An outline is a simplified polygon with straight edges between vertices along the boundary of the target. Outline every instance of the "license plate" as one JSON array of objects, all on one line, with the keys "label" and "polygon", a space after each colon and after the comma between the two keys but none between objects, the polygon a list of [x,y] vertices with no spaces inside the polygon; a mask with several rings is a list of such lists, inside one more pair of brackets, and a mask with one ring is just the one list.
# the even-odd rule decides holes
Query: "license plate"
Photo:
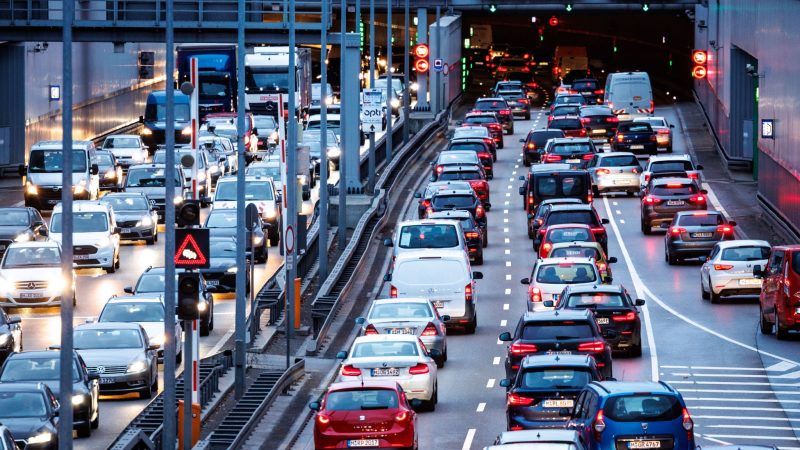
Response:
[{"label": "license plate", "polygon": [[432,302],[435,308],[439,309],[444,307],[445,306],[445,302],[441,300],[436,300]]},{"label": "license plate", "polygon": [[82,260],[93,259],[94,257],[94,255],[73,255],[74,259],[78,260]]},{"label": "license plate", "polygon": [[569,350],[562,350],[558,351],[550,350],[545,353],[548,355],[569,355],[573,354],[573,352]]},{"label": "license plate", "polygon": [[630,149],[635,150],[642,150],[644,149],[644,145],[632,145],[631,144]]},{"label": "license plate", "polygon": [[56,204],[61,200],[57,200],[57,199],[55,200],[47,200],[48,205],[49,204],[53,204],[52,205]]},{"label": "license plate", "polygon": [[565,161],[568,163],[579,163],[582,161],[579,159],[569,159]]},{"label": "license plate", "polygon": [[20,297],[23,299],[27,299],[40,298],[44,296],[42,291],[36,291],[34,292],[24,292],[20,293]]},{"label": "license plate", "polygon": [[713,236],[713,233],[709,232],[700,232],[696,233],[692,233],[691,236],[695,238],[709,238]]},{"label": "license plate", "polygon": [[100,384],[111,384],[115,383],[115,380],[112,378],[100,378]]},{"label": "license plate", "polygon": [[372,369],[372,376],[374,377],[385,376],[399,376],[399,369],[397,368],[374,368],[376,369]]},{"label": "license plate", "polygon": [[127,234],[131,233],[131,229],[129,228],[122,228],[121,232],[123,233],[121,234]]},{"label": "license plate", "polygon": [[604,129],[595,129],[591,132],[597,134],[606,133],[606,130]]},{"label": "license plate", "polygon": [[761,282],[762,283],[760,279],[740,279],[738,282],[739,285],[746,286],[761,286]]},{"label": "license plate", "polygon": [[371,447],[376,447],[380,444],[378,439],[359,439],[357,440],[348,440],[347,443],[348,447],[352,448]]},{"label": "license plate", "polygon": [[206,282],[207,285],[210,286],[215,286],[219,285],[219,280],[211,280],[207,279]]},{"label": "license plate", "polygon": [[410,335],[415,334],[415,329],[411,328],[392,328],[388,330],[388,334],[393,334]]},{"label": "license plate", "polygon": [[684,201],[680,200],[668,200],[666,203],[667,206],[682,206],[686,203]]},{"label": "license plate", "polygon": [[613,184],[616,185],[626,185],[633,184],[631,181],[625,180],[613,180]]},{"label": "license plate", "polygon": [[543,407],[548,408],[572,408],[574,405],[574,400],[570,399],[562,399],[560,400],[545,400],[543,403]]},{"label": "license plate", "polygon": [[597,325],[598,324],[602,325],[606,324],[609,324],[609,318],[596,318]]},{"label": "license plate", "polygon": [[634,441],[628,441],[628,449],[654,449],[661,448],[661,442],[657,440],[638,440]]}]

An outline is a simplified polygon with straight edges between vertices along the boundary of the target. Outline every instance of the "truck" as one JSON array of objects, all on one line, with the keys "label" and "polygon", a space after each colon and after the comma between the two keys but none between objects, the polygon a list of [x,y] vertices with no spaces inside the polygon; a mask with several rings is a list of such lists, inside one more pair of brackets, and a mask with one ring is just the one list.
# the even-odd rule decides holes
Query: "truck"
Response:
[{"label": "truck", "polygon": [[190,58],[197,58],[198,62],[199,94],[199,115],[201,119],[208,113],[235,111],[237,106],[237,68],[236,45],[230,44],[186,44],[177,46],[177,51],[178,87],[182,83],[190,80]]},{"label": "truck", "polygon": [[471,35],[470,42],[470,48],[488,49],[492,46],[493,38],[491,25],[483,24],[474,24],[470,26]]},{"label": "truck", "polygon": [[[312,97],[311,93],[312,77],[311,54],[309,49],[301,48],[290,49],[289,47],[255,47],[252,54],[245,55],[245,90],[246,110],[256,115],[270,115],[278,119],[278,100],[280,94],[288,94],[289,80],[288,75],[290,54],[295,57],[295,104],[299,118],[305,117],[310,106]],[[288,118],[288,95],[284,99],[284,118]]]},{"label": "truck", "polygon": [[554,53],[553,66],[552,64],[553,80],[557,82],[571,71],[575,70],[588,71],[589,67],[589,60],[587,54],[586,47],[580,46],[556,46]]}]

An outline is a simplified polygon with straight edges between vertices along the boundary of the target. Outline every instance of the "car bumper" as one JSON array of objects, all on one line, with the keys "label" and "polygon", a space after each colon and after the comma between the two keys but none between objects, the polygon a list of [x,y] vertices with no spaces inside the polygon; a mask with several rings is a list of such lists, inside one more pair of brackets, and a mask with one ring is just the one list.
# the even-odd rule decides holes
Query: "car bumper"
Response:
[{"label": "car bumper", "polygon": [[37,296],[29,298],[22,298],[20,291],[12,291],[3,294],[0,298],[0,306],[8,307],[12,307],[57,306],[61,305],[61,293],[55,294],[50,292],[44,291],[41,296]]},{"label": "car bumper", "polygon": [[[709,280],[710,288],[715,294],[740,295],[759,295],[761,291],[761,287],[762,279],[753,278],[751,274],[744,273],[736,274],[724,274],[719,271],[714,271],[709,273]],[[750,284],[755,282],[749,280],[756,280],[758,284]]]},{"label": "car bumper", "polygon": [[546,428],[564,429],[568,421],[563,419],[539,420],[529,420],[522,414],[511,411],[507,413],[507,426],[508,430],[527,429],[537,429]]},{"label": "car bumper", "polygon": [[155,224],[150,227],[133,227],[129,228],[125,227],[122,228],[122,233],[120,233],[120,239],[123,241],[134,241],[153,238],[157,233],[157,229]]},{"label": "car bumper", "polygon": [[144,372],[134,374],[114,375],[105,376],[101,374],[101,381],[107,380],[110,382],[104,383],[100,383],[99,388],[101,394],[122,394],[137,391],[146,387],[147,387],[151,380],[149,378],[149,370],[145,370]]},{"label": "car bumper", "polygon": [[97,249],[96,253],[81,255],[73,255],[74,268],[94,268],[111,267],[114,263],[114,255],[115,251],[114,247],[105,247]]},{"label": "car bumper", "polygon": [[420,339],[428,350],[435,349],[439,350],[443,354],[445,350],[446,346],[446,338],[443,336],[421,336]]},{"label": "car bumper", "polygon": [[439,311],[440,314],[446,314],[450,315],[450,320],[445,322],[445,325],[449,328],[464,327],[470,323],[475,318],[476,312],[474,302],[466,304],[465,313],[462,315],[457,315],[449,314],[444,310]]},{"label": "car bumper", "polygon": [[662,223],[671,223],[675,217],[676,213],[685,210],[692,210],[697,208],[687,208],[681,209],[677,209],[665,211],[660,211],[649,209],[645,209],[643,216],[646,220],[650,222],[651,226],[658,227]]},{"label": "car bumper", "polygon": [[609,191],[619,191],[638,192],[640,188],[639,179],[638,175],[634,174],[628,175],[616,175],[596,176],[594,180],[595,185],[600,192]]},{"label": "car bumper", "polygon": [[314,445],[315,449],[345,449],[351,447],[348,441],[355,440],[368,440],[373,439],[378,441],[378,448],[413,448],[415,443],[415,433],[412,425],[401,428],[394,424],[389,430],[380,432],[366,432],[362,431],[350,433],[342,432],[336,432],[332,430],[321,431],[315,427],[314,434]]},{"label": "car bumper", "polygon": [[636,154],[647,154],[647,155],[655,153],[657,151],[657,147],[656,143],[652,142],[642,143],[621,143],[618,142],[611,144],[615,151],[626,152],[630,152]]},{"label": "car bumper", "polygon": [[[40,187],[40,192],[36,195],[32,195],[25,192],[24,197],[25,206],[33,207],[39,210],[52,210],[56,204],[61,202],[61,188],[56,188]],[[87,200],[91,197],[87,190],[83,190],[80,194],[73,194],[73,200]]]},{"label": "car bumper", "polygon": [[704,256],[708,256],[714,247],[719,241],[690,241],[672,240],[667,243],[670,253],[682,257],[692,256],[697,257]]}]

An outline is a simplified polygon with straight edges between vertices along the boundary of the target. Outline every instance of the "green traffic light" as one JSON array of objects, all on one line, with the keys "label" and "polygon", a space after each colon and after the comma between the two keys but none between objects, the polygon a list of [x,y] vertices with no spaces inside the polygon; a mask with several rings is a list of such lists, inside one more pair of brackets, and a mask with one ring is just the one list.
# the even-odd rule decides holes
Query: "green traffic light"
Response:
[{"label": "green traffic light", "polygon": [[642,8],[643,11],[645,12],[649,11],[649,7],[648,3],[643,3]]},{"label": "green traffic light", "polygon": [[615,54],[618,50],[617,46],[615,45],[614,44],[613,51]]},{"label": "green traffic light", "polygon": [[565,7],[565,8],[567,12],[571,12],[573,9],[573,5],[571,3],[567,3]]}]

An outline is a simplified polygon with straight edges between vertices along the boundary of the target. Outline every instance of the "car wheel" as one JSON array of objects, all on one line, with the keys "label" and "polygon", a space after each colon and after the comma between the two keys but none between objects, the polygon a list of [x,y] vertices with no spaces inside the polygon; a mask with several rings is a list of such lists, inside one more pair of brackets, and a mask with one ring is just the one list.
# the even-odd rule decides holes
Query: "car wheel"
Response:
[{"label": "car wheel", "polygon": [[139,390],[138,394],[140,399],[148,399],[152,398],[153,394],[152,384],[148,383],[146,387]]},{"label": "car wheel", "polygon": [[446,361],[447,361],[448,357],[448,354],[446,346],[445,349],[443,353],[443,360]]},{"label": "car wheel", "polygon": [[441,357],[437,358],[434,360],[436,364],[437,368],[443,368],[445,364],[445,362],[443,356],[439,356]]},{"label": "car wheel", "polygon": [[423,404],[421,408],[422,411],[432,412],[435,411],[436,405],[438,402],[438,386],[435,385],[433,394],[430,400],[423,401]]},{"label": "car wheel", "polygon": [[600,196],[600,192],[597,186],[592,186],[592,190],[593,194],[595,197],[599,197]]},{"label": "car wheel", "polygon": [[475,258],[474,263],[474,265],[483,265],[484,261],[483,254],[482,250]]},{"label": "car wheel", "polygon": [[641,229],[642,233],[646,235],[650,235],[652,232],[652,225],[648,223],[643,219],[641,221]]},{"label": "car wheel", "polygon": [[773,324],[767,320],[766,316],[764,315],[763,308],[759,305],[759,319],[760,317],[759,323],[760,333],[767,335],[772,334]]},{"label": "car wheel", "polygon": [[477,326],[477,313],[475,313],[472,320],[465,328],[465,332],[468,334],[474,334],[476,330]]},{"label": "car wheel", "polygon": [[[502,149],[504,148],[504,141],[502,140],[498,143],[497,148]],[[495,159],[496,161],[496,158]]]},{"label": "car wheel", "polygon": [[640,336],[638,343],[634,345],[631,346],[628,351],[628,356],[633,357],[641,357],[642,355],[642,349],[641,338]]},{"label": "car wheel", "polygon": [[484,230],[483,236],[483,240],[482,242],[483,248],[486,248],[488,245],[488,227],[485,232]]},{"label": "car wheel", "polygon": [[523,162],[524,166],[528,167],[531,166],[532,163],[531,162],[528,158],[529,157],[525,156],[523,158]]},{"label": "car wheel", "polygon": [[673,153],[673,149],[671,144],[670,146],[667,147],[666,152],[669,153]]},{"label": "car wheel", "polygon": [[677,262],[677,258],[671,255],[668,248],[665,247],[665,260],[668,264],[669,265],[675,265]]},{"label": "car wheel", "polygon": [[91,426],[93,429],[97,429],[99,428],[100,420],[99,410],[95,419],[91,421]]},{"label": "car wheel", "polygon": [[528,113],[526,113],[524,117],[525,117],[525,120],[529,120],[531,119],[531,115],[529,111]]},{"label": "car wheel", "polygon": [[789,338],[789,330],[782,326],[780,314],[776,309],[775,313],[776,319],[775,323],[776,335],[777,340],[785,340]]},{"label": "car wheel", "polygon": [[117,263],[115,261],[116,259],[113,255],[112,257],[112,263],[106,270],[107,273],[111,274],[116,272],[116,270],[118,267]]},{"label": "car wheel", "polygon": [[92,428],[91,422],[87,422],[87,423],[78,427],[76,431],[77,431],[77,437],[80,438],[88,438],[91,436],[91,432]]},{"label": "car wheel", "polygon": [[146,245],[151,246],[155,244],[156,240],[155,236],[150,238],[145,239]]},{"label": "car wheel", "polygon": [[721,299],[721,295],[714,292],[712,287],[711,287],[709,283],[709,294],[710,302],[713,304],[717,304],[719,303]]},{"label": "car wheel", "polygon": [[208,336],[210,333],[210,318],[211,312],[209,312],[209,317],[204,320],[200,320],[200,336]]},{"label": "car wheel", "polygon": [[[702,279],[701,280],[701,295],[702,299],[707,300],[708,300],[710,296],[709,295],[704,286]],[[710,283],[709,281],[709,285],[710,287]]]}]

